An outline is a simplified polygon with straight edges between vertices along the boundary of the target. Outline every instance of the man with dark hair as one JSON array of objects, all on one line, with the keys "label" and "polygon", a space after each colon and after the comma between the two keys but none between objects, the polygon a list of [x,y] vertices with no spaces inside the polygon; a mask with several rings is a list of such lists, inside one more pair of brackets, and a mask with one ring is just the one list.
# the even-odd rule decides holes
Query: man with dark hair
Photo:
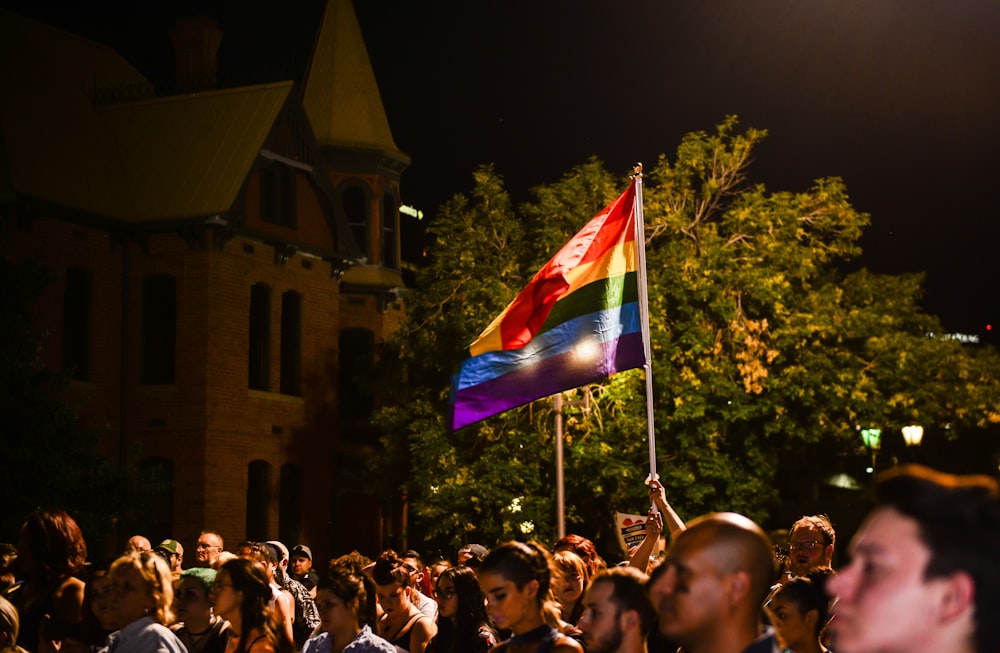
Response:
[{"label": "man with dark hair", "polygon": [[881,474],[876,481],[876,504],[849,546],[853,558],[827,585],[829,592],[838,599],[833,626],[832,648],[839,653],[940,653],[996,653],[1000,648],[1000,483],[987,476],[960,476],[938,472],[918,465],[906,465]]},{"label": "man with dark hair", "polygon": [[645,589],[646,575],[633,567],[616,567],[600,572],[588,587],[584,600],[585,609],[578,625],[583,634],[583,641],[589,653],[647,653],[646,639],[656,619],[656,613]]},{"label": "man with dark hair", "polygon": [[762,626],[762,604],[768,594],[775,572],[772,544],[764,531],[747,517],[733,513],[713,513],[693,521],[674,538],[662,563],[652,571],[648,585],[650,596],[659,618],[659,631],[662,636],[680,645],[686,653],[770,653],[775,645],[773,631]]},{"label": "man with dark hair", "polygon": [[790,571],[793,576],[806,577],[812,569],[819,568],[830,569],[836,541],[835,531],[829,518],[825,515],[809,515],[801,518],[794,523],[789,532],[789,559]]}]

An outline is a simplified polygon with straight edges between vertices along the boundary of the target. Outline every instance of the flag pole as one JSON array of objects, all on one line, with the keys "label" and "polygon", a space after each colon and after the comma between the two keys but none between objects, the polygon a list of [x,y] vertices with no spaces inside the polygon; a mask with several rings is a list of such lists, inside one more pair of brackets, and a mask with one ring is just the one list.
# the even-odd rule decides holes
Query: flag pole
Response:
[{"label": "flag pole", "polygon": [[642,164],[636,162],[632,176],[636,189],[634,203],[635,226],[638,261],[637,282],[639,294],[641,331],[644,351],[644,371],[646,387],[646,400],[649,458],[649,482],[657,480],[654,421],[650,334],[644,224],[642,192]]}]

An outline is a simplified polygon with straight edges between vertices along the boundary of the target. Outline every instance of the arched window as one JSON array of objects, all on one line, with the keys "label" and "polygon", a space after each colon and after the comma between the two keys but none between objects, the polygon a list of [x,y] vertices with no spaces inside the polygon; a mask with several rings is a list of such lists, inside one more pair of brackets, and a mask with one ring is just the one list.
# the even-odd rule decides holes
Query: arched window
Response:
[{"label": "arched window", "polygon": [[399,219],[399,209],[395,194],[387,190],[383,195],[382,200],[382,265],[388,268],[399,269],[399,231],[398,227]]},{"label": "arched window", "polygon": [[64,296],[63,327],[63,367],[72,371],[72,378],[78,380],[86,380],[90,378],[90,346],[91,278],[89,270],[74,267],[67,269]]},{"label": "arched window", "polygon": [[170,384],[175,383],[176,335],[176,280],[171,274],[157,274],[143,280],[141,290],[141,330],[140,383],[145,385]]},{"label": "arched window", "polygon": [[251,288],[249,319],[248,383],[250,389],[269,391],[270,354],[271,288],[263,283],[256,283]]},{"label": "arched window", "polygon": [[269,538],[268,520],[270,501],[271,465],[265,460],[255,460],[248,464],[248,477],[246,501],[246,539],[253,541],[265,541]]},{"label": "arched window", "polygon": [[303,486],[303,472],[301,466],[291,463],[287,463],[281,466],[280,474],[279,517],[278,534],[281,541],[291,543],[299,541],[301,537]]},{"label": "arched window", "polygon": [[347,221],[356,242],[363,255],[370,258],[371,256],[368,232],[370,217],[370,203],[368,194],[360,185],[350,184],[341,191],[341,201]]},{"label": "arched window", "polygon": [[280,381],[280,393],[289,395],[301,396],[301,314],[302,302],[301,295],[294,291],[287,291],[282,294],[281,317],[281,335],[280,354],[281,358]]}]

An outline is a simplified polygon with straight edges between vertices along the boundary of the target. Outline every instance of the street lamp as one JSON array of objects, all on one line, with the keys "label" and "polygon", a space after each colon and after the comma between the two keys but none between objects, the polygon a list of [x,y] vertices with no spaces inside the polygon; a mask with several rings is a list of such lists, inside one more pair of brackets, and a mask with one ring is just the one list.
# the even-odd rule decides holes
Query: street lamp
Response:
[{"label": "street lamp", "polygon": [[880,447],[881,439],[881,429],[877,428],[860,429],[860,434],[864,445],[871,453],[872,460],[871,465],[865,471],[870,474],[874,472],[876,461],[876,456]]},{"label": "street lamp", "polygon": [[902,427],[902,434],[905,442],[908,447],[913,446],[918,446],[921,444],[924,432],[923,426],[918,425],[909,425]]}]

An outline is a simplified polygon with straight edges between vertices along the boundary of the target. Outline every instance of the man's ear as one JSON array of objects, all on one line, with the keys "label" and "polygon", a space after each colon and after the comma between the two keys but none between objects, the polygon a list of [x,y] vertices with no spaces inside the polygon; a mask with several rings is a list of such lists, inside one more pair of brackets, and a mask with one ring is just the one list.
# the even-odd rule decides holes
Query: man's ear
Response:
[{"label": "man's ear", "polygon": [[938,580],[945,583],[941,597],[942,619],[946,621],[950,621],[962,615],[974,603],[975,595],[975,584],[968,572],[960,571],[949,577]]},{"label": "man's ear", "polygon": [[834,551],[834,544],[828,544],[824,549],[824,559],[827,565],[831,564]]},{"label": "man's ear", "polygon": [[749,573],[745,571],[741,570],[729,574],[727,578],[727,583],[729,591],[731,604],[735,605],[741,602],[749,592],[751,583]]},{"label": "man's ear", "polygon": [[637,628],[639,623],[638,614],[636,610],[629,610],[622,613],[622,621],[626,629],[627,628]]}]

